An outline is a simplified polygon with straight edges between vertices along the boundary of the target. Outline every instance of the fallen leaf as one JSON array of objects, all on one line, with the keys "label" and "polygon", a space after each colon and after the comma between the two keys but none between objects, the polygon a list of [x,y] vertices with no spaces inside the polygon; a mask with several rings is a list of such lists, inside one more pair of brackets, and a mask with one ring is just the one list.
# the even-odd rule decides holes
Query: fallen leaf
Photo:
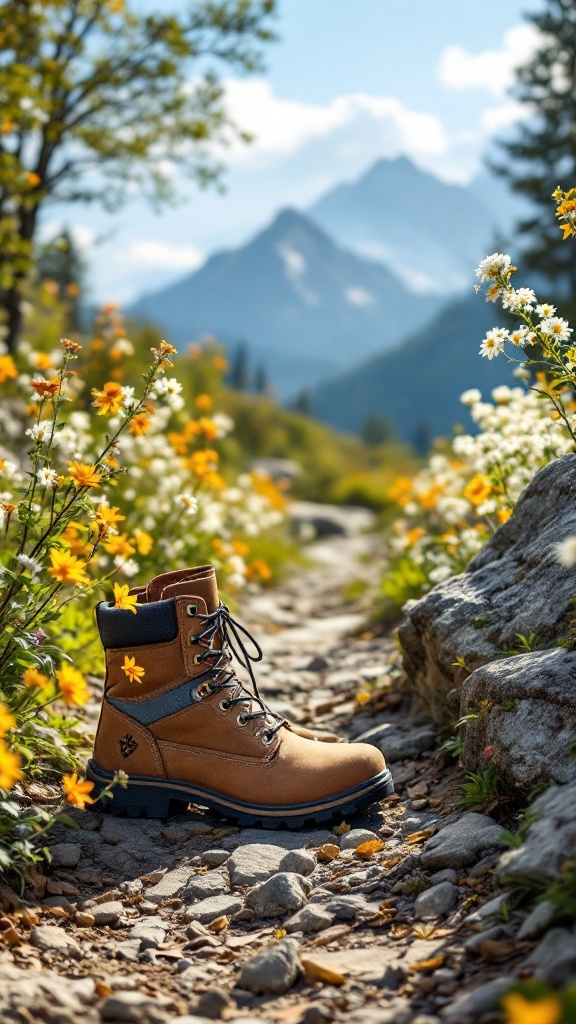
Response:
[{"label": "fallen leaf", "polygon": [[8,917],[0,918],[0,942],[9,947],[10,947],[22,944],[24,940],[17,931],[12,921]]},{"label": "fallen leaf", "polygon": [[340,853],[340,849],[336,844],[326,843],[317,848],[317,857],[320,862],[328,862],[332,861],[338,857]]},{"label": "fallen leaf", "polygon": [[224,931],[229,927],[230,921],[226,915],[222,915],[211,922],[207,926],[210,931],[216,933]]},{"label": "fallen leaf", "polygon": [[511,942],[485,939],[480,945],[480,955],[483,960],[501,959],[511,956],[516,952],[516,948]]},{"label": "fallen leaf", "polygon": [[441,967],[445,961],[445,954],[440,954],[439,956],[426,960],[416,962],[407,969],[412,972],[424,972],[433,971]]},{"label": "fallen leaf", "polygon": [[20,919],[22,923],[29,927],[37,925],[39,920],[38,915],[34,911],[29,908],[25,908],[20,915]]},{"label": "fallen leaf", "polygon": [[340,824],[333,829],[334,834],[340,836],[350,831],[352,826],[344,821],[343,820]]},{"label": "fallen leaf", "polygon": [[318,935],[311,943],[314,946],[326,946],[342,938],[349,933],[352,929],[350,925],[333,925]]},{"label": "fallen leaf", "polygon": [[77,911],[75,915],[75,923],[80,927],[90,927],[94,925],[95,921],[94,915],[87,912]]},{"label": "fallen leaf", "polygon": [[401,855],[396,855],[387,858],[381,863],[387,868],[391,868],[397,865],[403,861],[404,857]]},{"label": "fallen leaf", "polygon": [[391,928],[389,933],[392,938],[397,940],[401,939],[406,938],[411,935],[411,929],[409,925],[402,923],[393,924]]},{"label": "fallen leaf", "polygon": [[406,837],[406,842],[411,844],[415,844],[426,840],[435,834],[436,830],[431,828],[416,832],[411,834]]},{"label": "fallen leaf", "polygon": [[356,701],[360,704],[365,704],[371,701],[371,695],[365,691],[359,691],[356,695]]},{"label": "fallen leaf", "polygon": [[354,855],[355,855],[363,859],[369,859],[384,848],[384,843],[378,839],[372,839],[374,840],[369,840],[362,843],[354,849]]},{"label": "fallen leaf", "polygon": [[413,934],[417,937],[425,940],[429,939],[436,934],[437,929],[435,925],[431,924],[419,924],[413,926]]},{"label": "fallen leaf", "polygon": [[43,909],[43,913],[49,916],[59,918],[69,918],[69,911],[65,907],[55,906],[46,906],[41,909]]},{"label": "fallen leaf", "polygon": [[279,940],[280,939],[284,938],[287,934],[287,932],[285,928],[279,928],[275,930],[274,937]]},{"label": "fallen leaf", "polygon": [[33,866],[23,868],[22,872],[26,880],[32,888],[34,896],[38,899],[42,898],[45,894],[47,886],[47,878]]},{"label": "fallen leaf", "polygon": [[310,1004],[308,1000],[306,1000],[282,1008],[273,1014],[274,1019],[277,1021],[285,1022],[285,1024],[290,1024],[301,1020],[306,1010],[309,1008]]},{"label": "fallen leaf", "polygon": [[345,984],[347,980],[345,976],[334,970],[321,964],[320,962],[303,957],[301,961],[305,980],[311,983],[319,982],[323,984],[327,984],[339,986]]},{"label": "fallen leaf", "polygon": [[113,991],[112,987],[108,983],[100,981],[97,981],[95,985],[95,991],[98,997],[102,999],[112,995]]}]

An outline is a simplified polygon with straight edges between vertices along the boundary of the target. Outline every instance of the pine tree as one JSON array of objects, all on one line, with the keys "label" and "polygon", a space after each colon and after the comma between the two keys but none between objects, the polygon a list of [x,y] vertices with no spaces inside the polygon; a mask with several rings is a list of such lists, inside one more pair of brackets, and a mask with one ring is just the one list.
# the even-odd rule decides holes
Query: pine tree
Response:
[{"label": "pine tree", "polygon": [[521,103],[528,106],[531,116],[519,123],[514,137],[499,143],[507,158],[495,165],[496,172],[508,180],[513,190],[527,199],[534,208],[533,215],[525,217],[517,227],[527,241],[522,253],[526,266],[538,271],[551,281],[558,296],[576,293],[576,265],[572,249],[561,245],[561,235],[554,220],[551,194],[557,185],[567,188],[576,185],[576,0],[545,0],[544,9],[527,17],[543,36],[533,57],[517,70],[517,78],[511,94]]},{"label": "pine tree", "polygon": [[245,391],[248,389],[249,377],[249,351],[246,342],[241,341],[238,345],[235,351],[229,377],[229,381],[232,388],[239,391]]},{"label": "pine tree", "polygon": [[68,307],[68,323],[71,330],[79,327],[81,303],[86,269],[84,260],[72,235],[68,229],[64,229],[61,234],[51,240],[43,248],[36,261],[36,273],[39,280],[44,281],[51,280],[57,284],[60,298],[65,299]]}]

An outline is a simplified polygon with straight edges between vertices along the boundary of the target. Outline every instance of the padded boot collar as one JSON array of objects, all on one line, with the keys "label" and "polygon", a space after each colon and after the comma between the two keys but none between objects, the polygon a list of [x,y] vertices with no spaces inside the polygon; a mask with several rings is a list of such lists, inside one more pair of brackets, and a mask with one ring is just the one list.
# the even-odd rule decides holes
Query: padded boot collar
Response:
[{"label": "padded boot collar", "polygon": [[208,614],[215,611],[218,606],[219,602],[215,569],[210,565],[163,573],[152,579],[144,590],[138,589],[139,602],[148,603],[179,596],[200,597],[205,603]]}]

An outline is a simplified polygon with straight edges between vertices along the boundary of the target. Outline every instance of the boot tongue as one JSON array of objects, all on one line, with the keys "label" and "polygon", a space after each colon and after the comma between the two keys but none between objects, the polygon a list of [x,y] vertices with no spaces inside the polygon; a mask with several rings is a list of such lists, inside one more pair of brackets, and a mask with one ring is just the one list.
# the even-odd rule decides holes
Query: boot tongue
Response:
[{"label": "boot tongue", "polygon": [[146,589],[146,598],[148,602],[156,601],[178,596],[200,597],[205,603],[208,614],[215,611],[219,604],[216,576],[213,566],[208,565],[195,568],[175,571],[162,574],[152,579]]}]

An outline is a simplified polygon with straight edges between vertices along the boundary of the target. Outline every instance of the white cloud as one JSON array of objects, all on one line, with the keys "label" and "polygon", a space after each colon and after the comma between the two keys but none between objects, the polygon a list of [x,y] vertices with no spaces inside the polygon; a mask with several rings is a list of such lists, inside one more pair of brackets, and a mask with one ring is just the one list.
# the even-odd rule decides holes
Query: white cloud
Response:
[{"label": "white cloud", "polygon": [[374,305],[376,301],[373,295],[361,287],[351,286],[345,289],[344,294],[346,299],[351,305],[359,307],[368,307]]},{"label": "white cloud", "polygon": [[234,119],[242,128],[256,136],[250,147],[234,144],[228,154],[235,163],[253,163],[264,157],[285,157],[299,150],[307,143],[352,129],[361,121],[370,121],[374,127],[392,129],[403,152],[439,154],[446,150],[448,142],[441,120],[433,115],[412,111],[397,99],[357,93],[339,96],[324,106],[283,99],[276,96],[268,82],[261,79],[229,79],[226,84],[229,111]]},{"label": "white cloud", "polygon": [[498,50],[489,50],[474,54],[457,45],[448,46],[441,55],[439,69],[440,80],[447,87],[458,90],[467,90],[478,89],[486,91],[496,97],[503,96],[513,83],[515,69],[532,56],[542,38],[534,26],[527,24],[514,27],[505,34],[503,47]]},{"label": "white cloud", "polygon": [[527,118],[531,116],[531,112],[529,106],[512,101],[499,106],[485,109],[481,116],[481,125],[483,130],[489,135],[497,134],[502,130],[519,121]]},{"label": "white cloud", "polygon": [[131,243],[123,250],[123,262],[133,268],[146,269],[179,270],[189,270],[198,268],[204,261],[203,255],[198,248],[192,245],[178,245],[156,240],[145,240]]}]

